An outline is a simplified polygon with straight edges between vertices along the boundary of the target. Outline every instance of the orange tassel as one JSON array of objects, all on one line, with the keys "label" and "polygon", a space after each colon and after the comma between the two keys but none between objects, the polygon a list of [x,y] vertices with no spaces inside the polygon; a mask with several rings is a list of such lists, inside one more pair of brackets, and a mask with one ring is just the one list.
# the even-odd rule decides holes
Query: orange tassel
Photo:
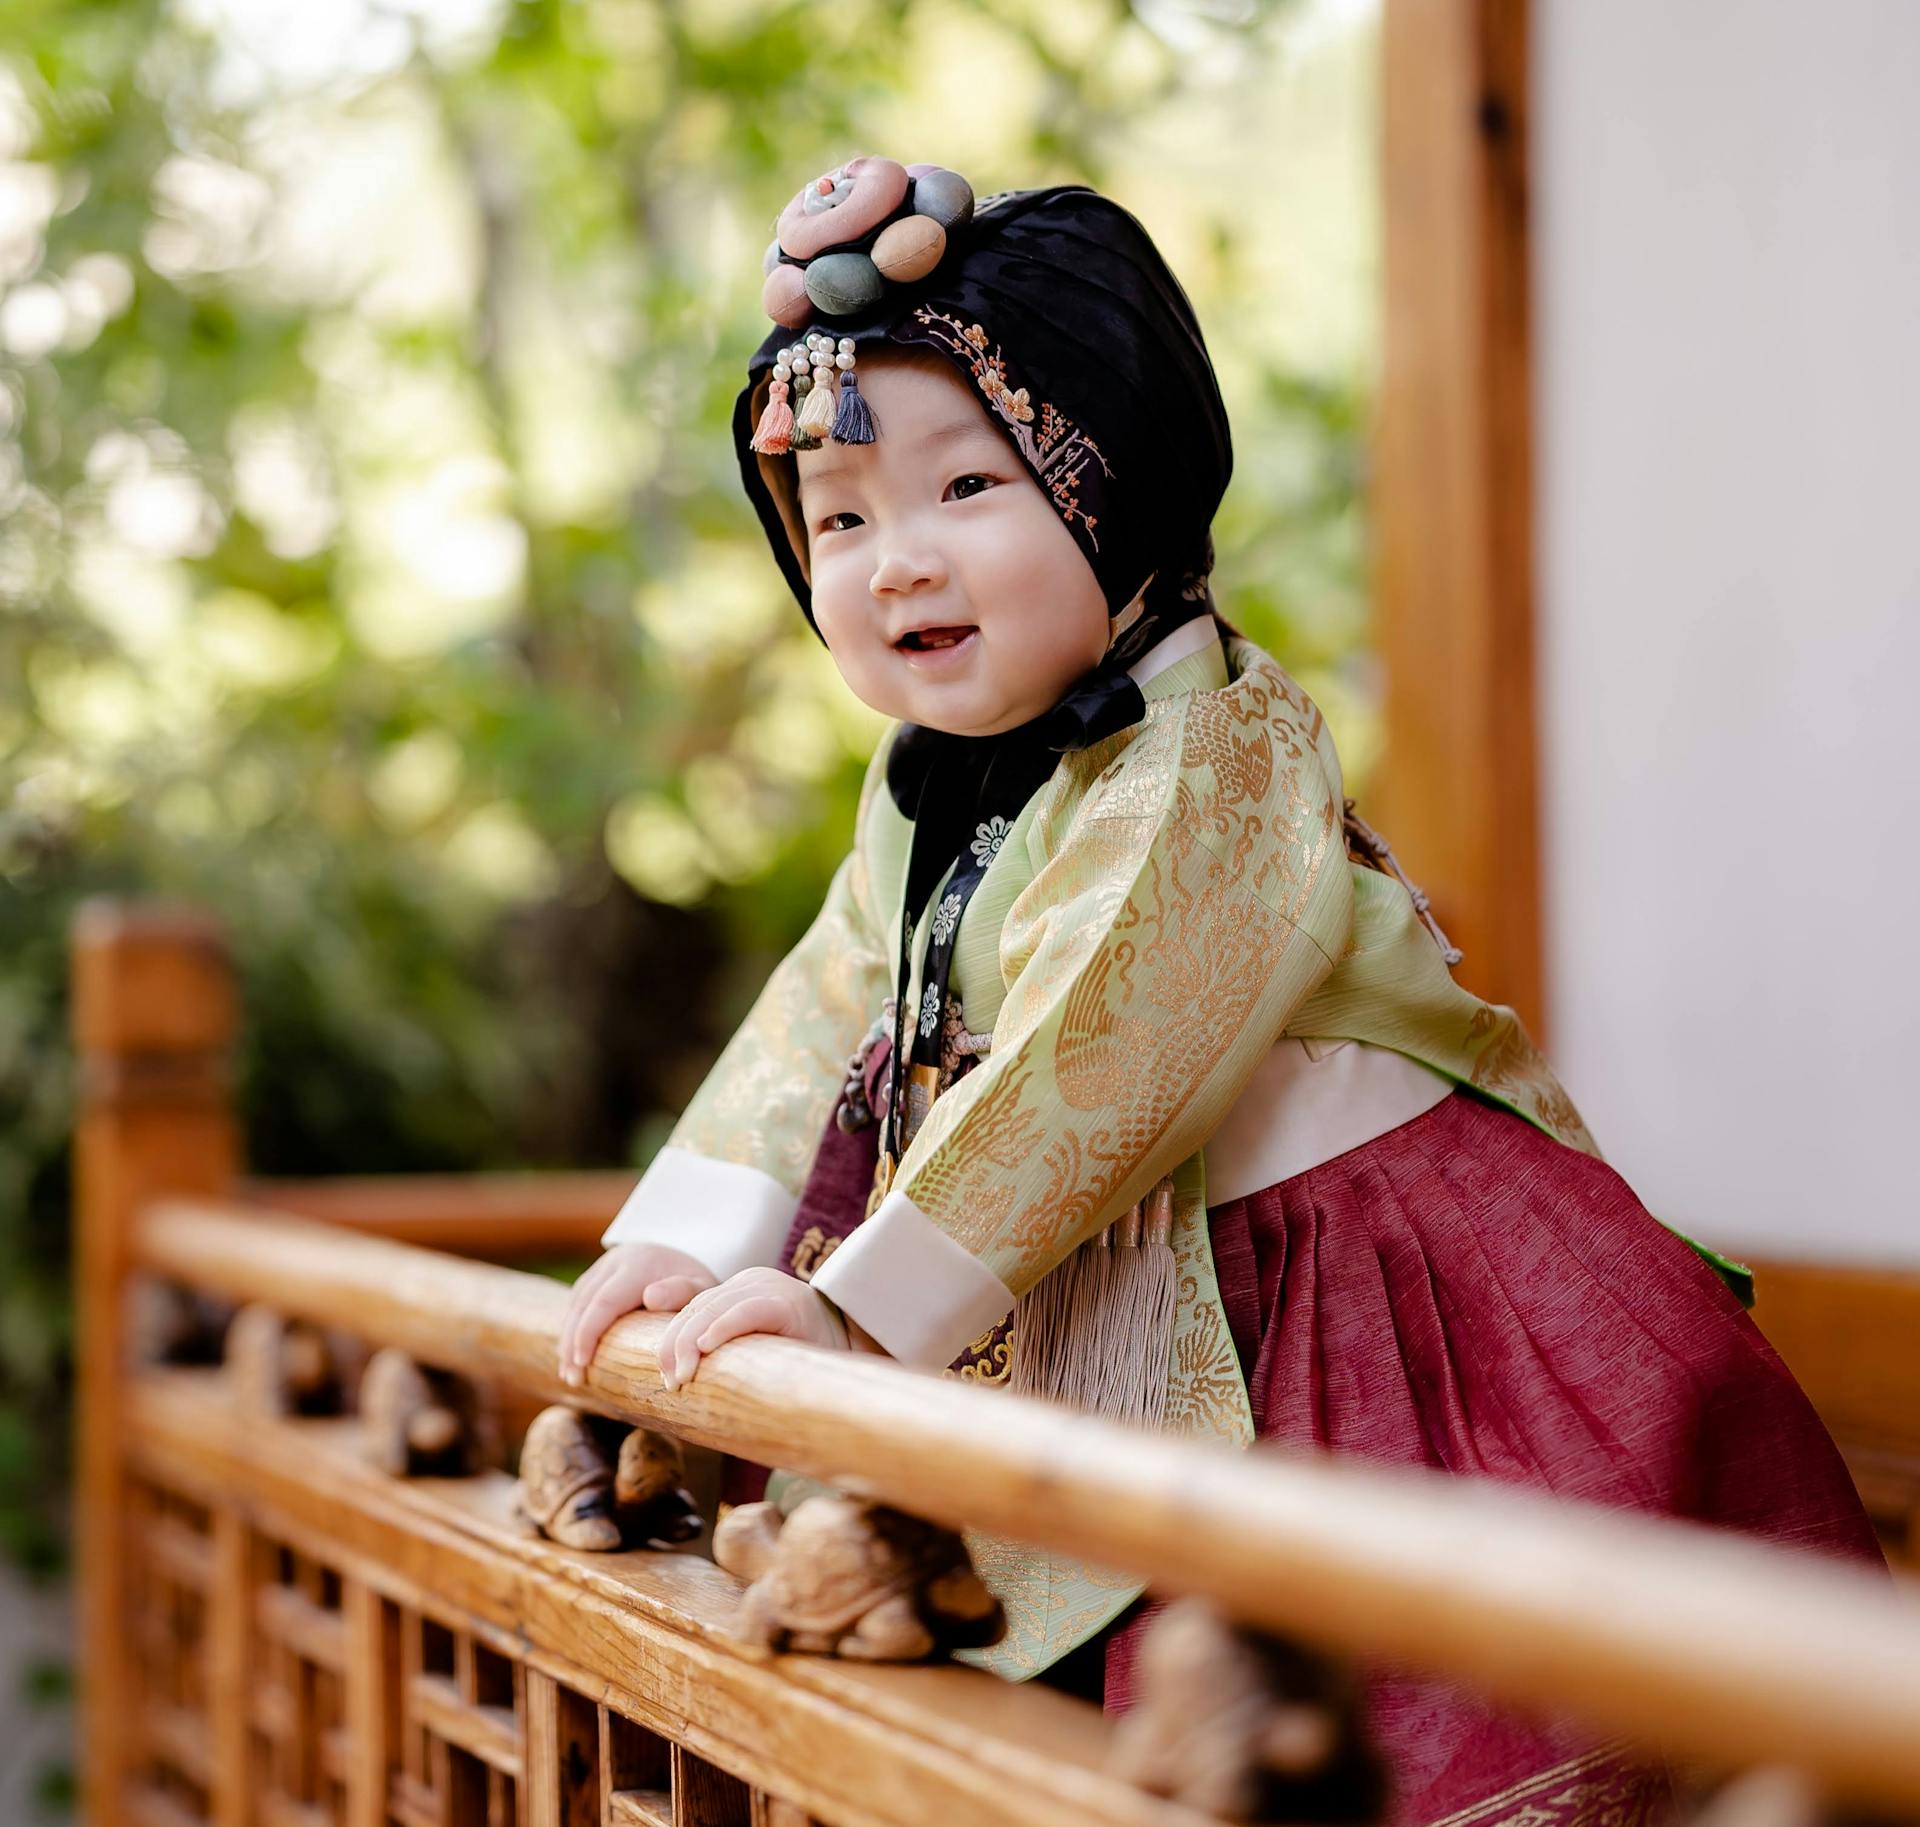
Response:
[{"label": "orange tassel", "polygon": [[764,454],[784,454],[788,451],[795,422],[794,415],[787,401],[789,390],[787,382],[776,379],[771,383],[768,401],[750,444],[750,448]]}]

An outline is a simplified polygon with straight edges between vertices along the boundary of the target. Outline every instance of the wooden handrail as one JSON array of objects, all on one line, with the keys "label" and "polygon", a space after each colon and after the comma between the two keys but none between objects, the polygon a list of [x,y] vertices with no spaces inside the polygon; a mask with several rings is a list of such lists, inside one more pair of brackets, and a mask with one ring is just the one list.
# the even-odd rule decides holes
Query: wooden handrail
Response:
[{"label": "wooden handrail", "polygon": [[149,1208],[135,1224],[133,1251],[146,1265],[200,1286],[355,1331],[448,1367],[670,1430],[686,1439],[824,1478],[935,1519],[1044,1543],[1141,1576],[1163,1591],[1203,1593],[1237,1616],[1341,1650],[1444,1672],[1511,1704],[1577,1714],[1667,1754],[1727,1766],[1766,1761],[1797,1765],[1839,1798],[1910,1809],[1920,1804],[1920,1604],[1879,1578],[1719,1532],[1551,1501],[1488,1483],[1266,1451],[1249,1454],[1143,1433],[871,1359],[748,1337],[721,1349],[683,1391],[663,1390],[653,1352],[664,1318],[633,1314],[607,1332],[585,1393],[568,1389],[553,1371],[566,1290],[549,1280],[245,1208],[173,1199]]}]

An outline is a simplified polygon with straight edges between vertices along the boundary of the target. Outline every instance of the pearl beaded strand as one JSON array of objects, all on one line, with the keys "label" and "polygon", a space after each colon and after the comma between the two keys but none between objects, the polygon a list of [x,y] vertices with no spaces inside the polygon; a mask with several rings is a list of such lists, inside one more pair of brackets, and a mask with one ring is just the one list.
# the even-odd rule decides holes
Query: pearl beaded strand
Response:
[{"label": "pearl beaded strand", "polygon": [[870,408],[858,389],[855,339],[814,330],[797,343],[778,351],[769,388],[769,397],[749,447],[762,454],[777,455],[793,450],[818,448],[827,438],[845,444],[874,442],[878,431]]},{"label": "pearl beaded strand", "polygon": [[835,420],[837,401],[834,384],[835,370],[831,357],[832,339],[819,332],[809,332],[796,362],[796,372],[806,374],[805,397],[796,415],[792,444],[795,449],[815,448],[831,433]]}]

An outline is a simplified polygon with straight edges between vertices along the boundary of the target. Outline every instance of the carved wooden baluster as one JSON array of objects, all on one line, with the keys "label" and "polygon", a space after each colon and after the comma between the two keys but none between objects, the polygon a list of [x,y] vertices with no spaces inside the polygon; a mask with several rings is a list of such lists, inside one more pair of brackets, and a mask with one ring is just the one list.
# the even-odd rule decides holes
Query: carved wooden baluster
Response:
[{"label": "carved wooden baluster", "polygon": [[1692,1812],[1689,1827],[1832,1827],[1816,1789],[1796,1772],[1775,1767],[1764,1767],[1740,1773],[1724,1783]]},{"label": "carved wooden baluster", "polygon": [[391,1475],[470,1475],[491,1457],[493,1430],[482,1394],[468,1379],[424,1365],[390,1346],[371,1354],[359,1384],[358,1407],[366,1449],[372,1462]]},{"label": "carved wooden baluster", "polygon": [[[236,1023],[228,961],[216,926],[201,917],[94,902],[81,909],[72,931],[72,1033],[79,1066],[79,1105],[75,1149],[79,1369],[77,1518],[81,1561],[82,1752],[79,1760],[86,1817],[101,1827],[123,1820],[137,1711],[129,1632],[129,1493],[125,1459],[124,1301],[129,1277],[131,1228],[138,1212],[160,1194],[222,1193],[234,1180],[239,1152],[228,1097],[227,1058]],[[215,1813],[230,1819],[231,1798],[221,1795]]]},{"label": "carved wooden baluster", "polygon": [[705,1524],[697,1503],[688,1488],[684,1454],[676,1439],[655,1430],[632,1427],[555,1404],[539,1411],[529,1421],[520,1449],[516,1512],[525,1525],[566,1547],[607,1553],[620,1548],[669,1548],[684,1545],[703,1533]]},{"label": "carved wooden baluster", "polygon": [[1005,1633],[1003,1607],[980,1579],[960,1535],[888,1506],[827,1492],[805,1498],[787,1519],[769,1501],[741,1505],[714,1528],[713,1549],[715,1563],[748,1583],[736,1619],[742,1637],[771,1649],[837,1655],[856,1660],[920,1660],[958,1648],[992,1645]]},{"label": "carved wooden baluster", "polygon": [[1199,1813],[1234,1822],[1368,1822],[1381,1818],[1386,1802],[1385,1773],[1365,1733],[1357,1681],[1349,1669],[1289,1641],[1233,1624],[1207,1601],[1189,1598],[1172,1603],[1151,1621],[1138,1651],[1136,1704],[1122,1721],[1108,1759],[1116,1774]]}]

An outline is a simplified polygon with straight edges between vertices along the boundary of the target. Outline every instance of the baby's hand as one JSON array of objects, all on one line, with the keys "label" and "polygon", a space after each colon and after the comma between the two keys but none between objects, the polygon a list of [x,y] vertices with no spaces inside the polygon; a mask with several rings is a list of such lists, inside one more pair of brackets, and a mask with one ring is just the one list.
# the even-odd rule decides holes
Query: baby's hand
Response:
[{"label": "baby's hand", "polygon": [[742,1271],[691,1299],[668,1326],[659,1348],[660,1369],[666,1389],[675,1390],[694,1375],[703,1354],[732,1338],[753,1332],[786,1336],[829,1348],[850,1348],[847,1329],[827,1300],[797,1278],[766,1266]]},{"label": "baby's hand", "polygon": [[632,1310],[674,1311],[683,1307],[697,1294],[717,1286],[713,1273],[691,1255],[662,1245],[637,1242],[613,1245],[585,1271],[573,1286],[558,1349],[558,1375],[571,1385],[581,1383],[603,1333],[613,1320]]}]

